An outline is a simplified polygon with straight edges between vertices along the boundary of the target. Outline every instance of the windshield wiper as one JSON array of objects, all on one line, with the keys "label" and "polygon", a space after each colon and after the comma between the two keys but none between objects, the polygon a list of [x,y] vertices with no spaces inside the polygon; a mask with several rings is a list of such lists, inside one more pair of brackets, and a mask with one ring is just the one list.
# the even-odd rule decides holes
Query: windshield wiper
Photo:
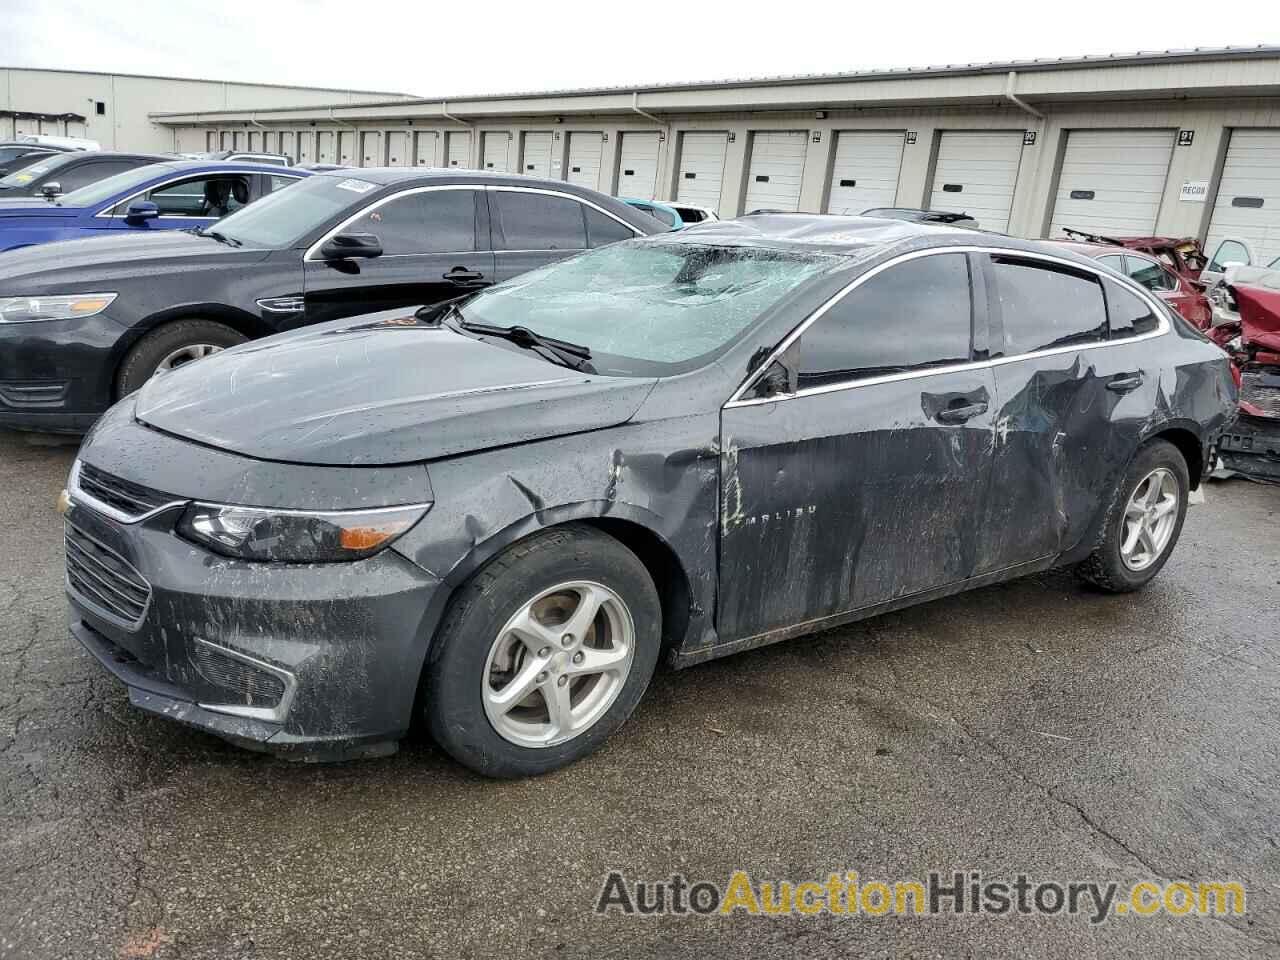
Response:
[{"label": "windshield wiper", "polygon": [[470,332],[505,339],[521,347],[539,352],[545,358],[564,366],[587,373],[596,373],[595,369],[590,362],[591,352],[589,347],[555,338],[542,336],[526,327],[518,325],[503,327],[462,319],[460,310],[454,308],[451,312],[457,319],[458,326]]},{"label": "windshield wiper", "polygon": [[234,238],[215,230],[205,230],[201,228],[195,228],[195,233],[199,236],[212,238],[219,242],[235,247],[242,247],[242,242]]}]

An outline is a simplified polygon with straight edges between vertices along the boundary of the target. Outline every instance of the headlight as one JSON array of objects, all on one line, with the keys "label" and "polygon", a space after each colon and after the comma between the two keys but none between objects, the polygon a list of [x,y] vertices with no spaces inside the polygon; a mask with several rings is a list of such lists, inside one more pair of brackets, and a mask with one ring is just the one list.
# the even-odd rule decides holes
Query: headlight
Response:
[{"label": "headlight", "polygon": [[187,507],[176,528],[180,535],[224,555],[246,560],[307,563],[357,560],[378,552],[412,527],[429,510],[430,504],[367,510],[313,512],[197,503]]},{"label": "headlight", "polygon": [[117,293],[90,293],[86,294],[0,298],[0,323],[20,323],[53,320],[62,320],[93,316],[107,308],[117,297]]}]

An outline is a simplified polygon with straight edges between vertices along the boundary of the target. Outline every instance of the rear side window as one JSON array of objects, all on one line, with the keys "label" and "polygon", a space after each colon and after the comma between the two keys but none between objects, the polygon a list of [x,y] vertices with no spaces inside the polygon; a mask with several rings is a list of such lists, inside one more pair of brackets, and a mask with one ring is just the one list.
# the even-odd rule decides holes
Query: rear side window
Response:
[{"label": "rear side window", "polygon": [[1110,320],[1110,339],[1124,339],[1155,331],[1159,326],[1159,319],[1151,306],[1141,297],[1108,280],[1105,284]]},{"label": "rear side window", "polygon": [[1009,356],[1058,347],[1099,342],[1106,336],[1107,320],[1102,290],[1097,279],[1039,264],[993,256],[991,262],[995,284],[994,293],[1004,331],[1004,355]]},{"label": "rear side window", "polygon": [[1160,264],[1154,261],[1132,256],[1126,257],[1128,275],[1146,289],[1154,291],[1175,291],[1178,287],[1176,279]]},{"label": "rear side window", "polygon": [[385,256],[464,252],[475,251],[476,190],[457,190],[436,190],[400,195],[364,214],[343,229],[343,233],[368,233],[379,237]]},{"label": "rear side window", "polygon": [[582,208],[586,218],[588,245],[594,248],[634,237],[636,232],[625,225],[593,208],[583,205]]},{"label": "rear side window", "polygon": [[113,161],[99,161],[81,164],[50,178],[50,182],[57,181],[64,194],[141,165],[137,162],[125,160],[115,160]]},{"label": "rear side window", "polygon": [[587,244],[582,205],[570,198],[541,194],[501,190],[493,193],[501,234],[505,241],[502,248],[509,250],[572,250],[585,248]]},{"label": "rear side window", "polygon": [[811,325],[801,337],[798,385],[800,389],[843,383],[863,378],[965,362],[971,358],[972,307],[968,258],[959,253],[932,255],[911,260],[881,272],[843,298]]}]

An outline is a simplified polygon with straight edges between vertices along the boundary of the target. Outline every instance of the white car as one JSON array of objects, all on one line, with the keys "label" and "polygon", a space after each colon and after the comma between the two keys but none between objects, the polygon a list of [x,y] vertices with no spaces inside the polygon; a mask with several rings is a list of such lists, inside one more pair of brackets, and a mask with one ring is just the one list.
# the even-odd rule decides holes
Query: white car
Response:
[{"label": "white car", "polygon": [[98,141],[82,138],[53,136],[47,135],[25,135],[16,139],[21,142],[72,150],[95,151],[101,150],[101,146]]},{"label": "white car", "polygon": [[712,221],[720,219],[716,212],[708,208],[686,204],[681,202],[664,200],[659,202],[675,209],[685,224],[691,224],[706,221]]}]

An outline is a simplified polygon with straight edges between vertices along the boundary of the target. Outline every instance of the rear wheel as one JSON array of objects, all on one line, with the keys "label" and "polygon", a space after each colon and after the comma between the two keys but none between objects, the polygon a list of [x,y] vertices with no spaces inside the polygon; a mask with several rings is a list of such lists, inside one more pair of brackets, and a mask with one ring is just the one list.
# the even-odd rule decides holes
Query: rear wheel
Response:
[{"label": "rear wheel", "polygon": [[1152,579],[1164,565],[1177,542],[1185,517],[1190,486],[1187,464],[1181,453],[1167,441],[1154,440],[1140,449],[1116,489],[1093,552],[1077,569],[1085,579],[1110,592],[1127,592],[1139,589]]},{"label": "rear wheel", "polygon": [[185,365],[227,348],[247,341],[247,337],[228,326],[214,321],[193,319],[172,322],[148,333],[134,345],[126,356],[117,378],[117,400],[138,390],[156,373]]},{"label": "rear wheel", "polygon": [[661,607],[651,578],[640,560],[618,541],[587,526],[570,525],[537,534],[509,548],[461,589],[442,626],[425,679],[426,718],[435,739],[457,760],[481,774],[496,777],[533,776],[556,769],[591,753],[629,717],[646,689],[657,661],[661,634]]}]

